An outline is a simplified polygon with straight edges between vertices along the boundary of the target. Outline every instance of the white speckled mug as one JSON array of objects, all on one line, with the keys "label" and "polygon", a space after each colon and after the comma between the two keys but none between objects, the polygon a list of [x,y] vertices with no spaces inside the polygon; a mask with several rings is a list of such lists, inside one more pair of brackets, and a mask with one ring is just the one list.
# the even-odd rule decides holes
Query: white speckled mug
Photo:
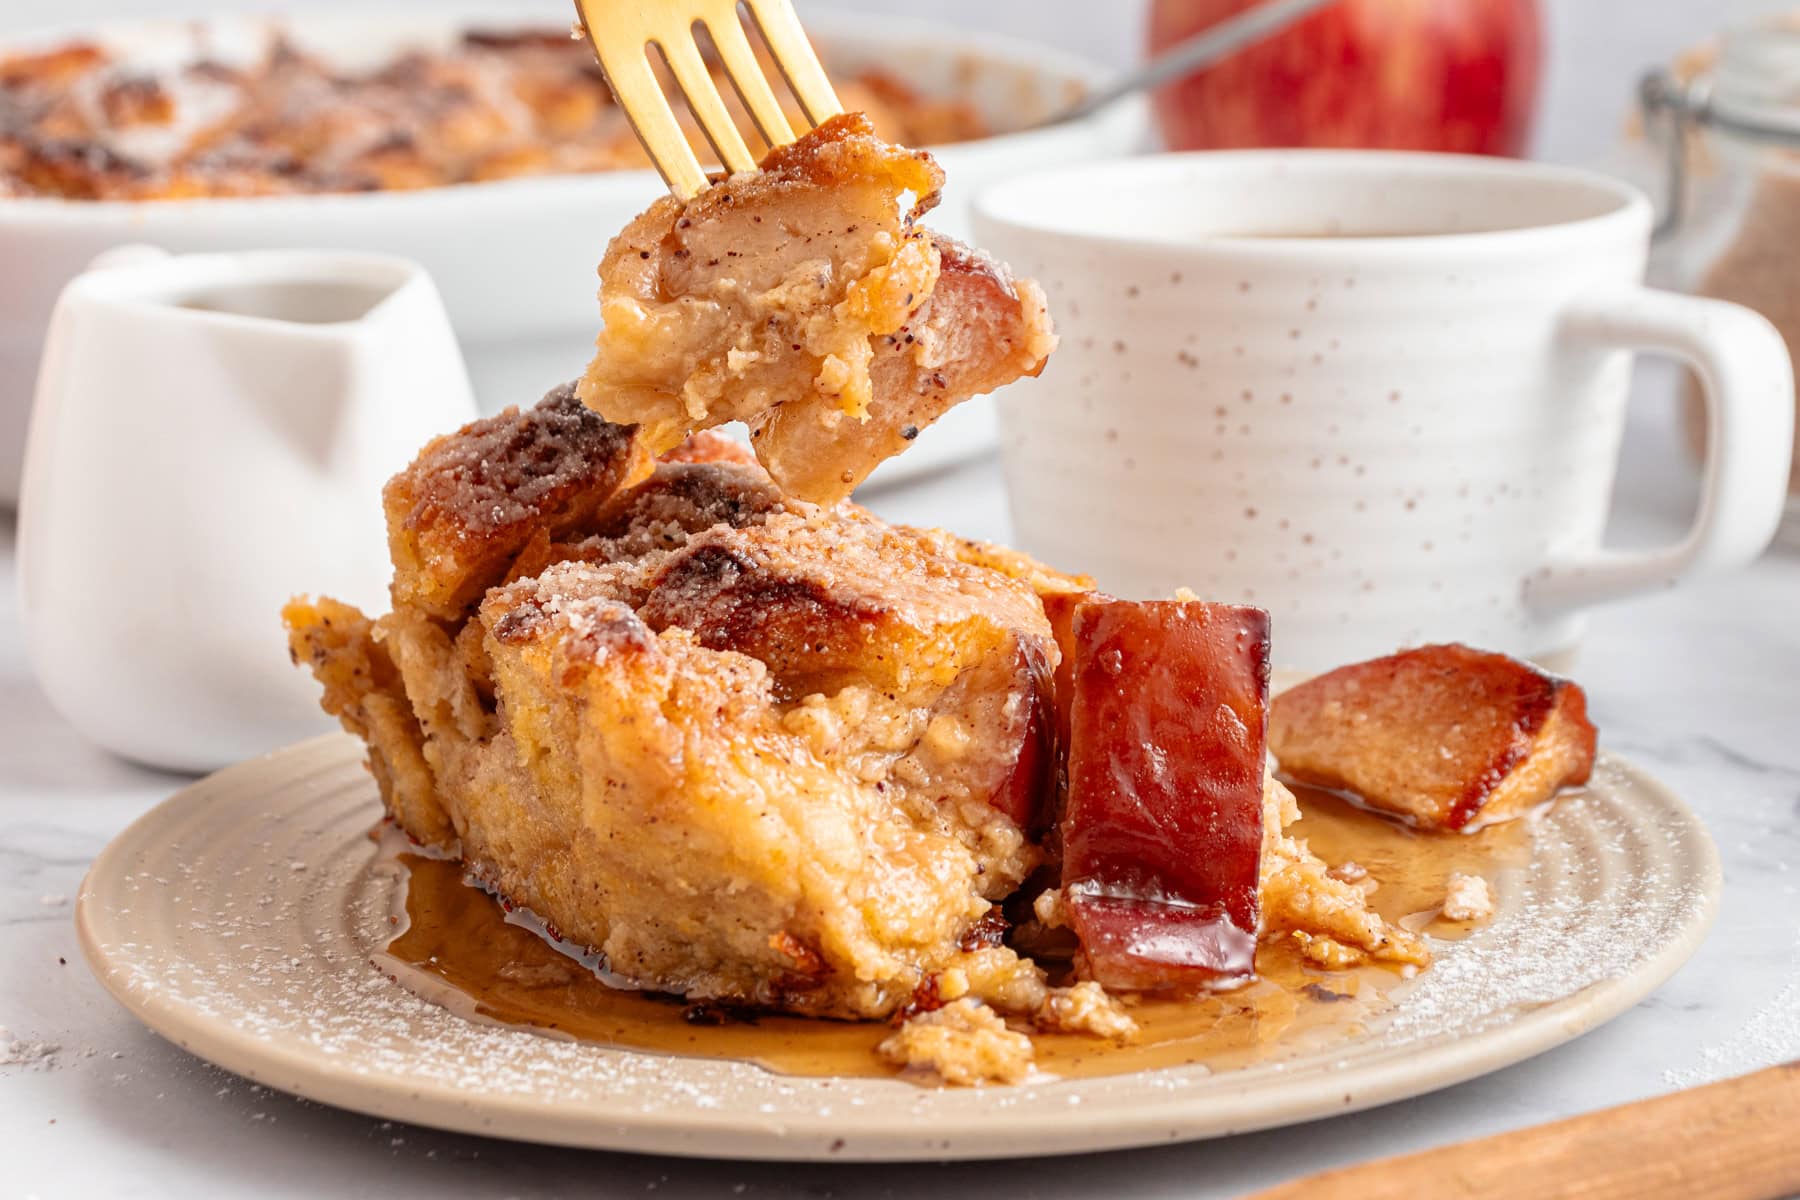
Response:
[{"label": "white speckled mug", "polygon": [[[1451,639],[1558,662],[1580,639],[1582,607],[1671,584],[1694,570],[1745,563],[1764,549],[1783,511],[1793,410],[1793,370],[1776,331],[1749,309],[1642,288],[1651,208],[1635,190],[1598,175],[1532,164],[1450,156],[1352,152],[1256,151],[1157,156],[1030,176],[986,191],[975,205],[980,243],[1045,286],[1063,342],[1041,378],[1007,390],[1001,404],[1003,457],[1020,545],[1125,596],[1164,595],[1178,587],[1271,609],[1280,663],[1313,670],[1425,641]],[[1658,352],[1688,361],[1707,387],[1711,434],[1702,503],[1692,530],[1677,545],[1644,554],[1607,551],[1600,546],[1623,429],[1631,350]]]}]

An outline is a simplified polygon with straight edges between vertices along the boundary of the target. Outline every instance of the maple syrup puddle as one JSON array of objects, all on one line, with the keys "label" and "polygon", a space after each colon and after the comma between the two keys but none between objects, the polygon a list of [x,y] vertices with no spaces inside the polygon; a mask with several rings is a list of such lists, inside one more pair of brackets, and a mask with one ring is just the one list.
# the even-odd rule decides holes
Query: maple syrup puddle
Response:
[{"label": "maple syrup puddle", "polygon": [[[853,1022],[766,1015],[696,1024],[687,1017],[691,1004],[674,997],[614,987],[534,930],[509,919],[493,896],[466,881],[460,863],[405,852],[398,857],[407,872],[403,929],[388,946],[381,966],[416,993],[465,1017],[614,1047],[751,1062],[778,1073],[805,1076],[890,1076],[897,1073],[874,1052],[893,1027],[883,1022]],[[1141,1041],[1125,1046],[1087,1035],[1032,1033],[1037,1070],[1060,1077],[1113,1075],[1197,1063],[1220,1070],[1291,1058],[1363,1036],[1380,1016],[1403,1001],[1405,979],[1380,966],[1330,972],[1309,966],[1283,937],[1258,946],[1258,981],[1237,991],[1178,1000],[1127,998],[1130,1011],[1142,1029]],[[1474,926],[1427,919],[1441,904],[1452,873],[1483,875],[1501,900],[1507,871],[1530,861],[1532,823],[1522,819],[1469,834],[1420,833],[1376,816],[1325,792],[1296,787],[1304,817],[1289,830],[1330,863],[1358,862],[1380,883],[1371,903],[1387,919],[1441,939],[1465,936]]]}]

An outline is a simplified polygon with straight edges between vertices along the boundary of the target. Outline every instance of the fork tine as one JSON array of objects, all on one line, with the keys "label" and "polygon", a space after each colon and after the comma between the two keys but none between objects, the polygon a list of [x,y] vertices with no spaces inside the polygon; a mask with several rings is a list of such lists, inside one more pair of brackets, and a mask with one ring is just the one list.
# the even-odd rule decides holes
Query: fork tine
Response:
[{"label": "fork tine", "polygon": [[796,140],[790,123],[766,77],[732,4],[721,17],[708,17],[704,22],[725,70],[765,142],[771,147],[784,145]]},{"label": "fork tine", "polygon": [[715,154],[729,173],[754,170],[757,164],[737,128],[690,33],[657,41],[675,79]]},{"label": "fork tine", "polygon": [[828,78],[788,0],[745,0],[745,4],[758,27],[784,77],[814,127],[843,111]]},{"label": "fork tine", "polygon": [[642,44],[635,44],[623,51],[596,39],[595,45],[606,80],[629,117],[632,128],[669,188],[679,197],[686,198],[698,194],[709,182],[655,77]]},{"label": "fork tine", "polygon": [[[739,0],[575,0],[575,5],[608,82],[639,139],[671,190],[679,197],[688,198],[707,187],[707,179],[651,63],[646,46],[656,45],[714,152],[731,172],[755,169],[756,164],[698,47],[697,30],[706,28],[745,109],[771,147],[794,141],[793,128],[763,71],[738,14]],[[788,0],[741,0],[812,126],[844,111]]]}]

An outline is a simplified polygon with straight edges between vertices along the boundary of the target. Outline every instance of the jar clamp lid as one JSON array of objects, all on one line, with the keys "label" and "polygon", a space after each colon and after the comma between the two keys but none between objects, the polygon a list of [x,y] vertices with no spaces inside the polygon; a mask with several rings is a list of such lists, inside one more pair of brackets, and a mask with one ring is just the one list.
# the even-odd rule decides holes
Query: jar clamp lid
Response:
[{"label": "jar clamp lid", "polygon": [[1724,40],[1718,62],[1710,71],[1686,80],[1667,68],[1654,69],[1641,79],[1637,95],[1650,139],[1662,143],[1667,159],[1665,204],[1653,234],[1659,239],[1672,233],[1683,221],[1686,191],[1688,133],[1701,128],[1754,144],[1800,149],[1800,25],[1763,23],[1734,29]]}]

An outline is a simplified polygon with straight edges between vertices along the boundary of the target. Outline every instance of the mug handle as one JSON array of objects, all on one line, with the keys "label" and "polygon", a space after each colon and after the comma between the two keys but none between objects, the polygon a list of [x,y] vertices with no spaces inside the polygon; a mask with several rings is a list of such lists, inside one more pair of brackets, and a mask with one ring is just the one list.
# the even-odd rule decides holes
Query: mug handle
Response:
[{"label": "mug handle", "polygon": [[1745,565],[1767,547],[1783,515],[1792,456],[1795,407],[1793,366],[1781,335],[1765,317],[1738,304],[1638,287],[1585,296],[1564,310],[1561,333],[1576,346],[1658,353],[1686,362],[1697,374],[1706,409],[1706,452],[1698,511],[1687,535],[1670,547],[1649,551],[1598,551],[1552,558],[1525,586],[1525,602],[1541,615],[1578,608],[1670,586],[1693,573]]}]

